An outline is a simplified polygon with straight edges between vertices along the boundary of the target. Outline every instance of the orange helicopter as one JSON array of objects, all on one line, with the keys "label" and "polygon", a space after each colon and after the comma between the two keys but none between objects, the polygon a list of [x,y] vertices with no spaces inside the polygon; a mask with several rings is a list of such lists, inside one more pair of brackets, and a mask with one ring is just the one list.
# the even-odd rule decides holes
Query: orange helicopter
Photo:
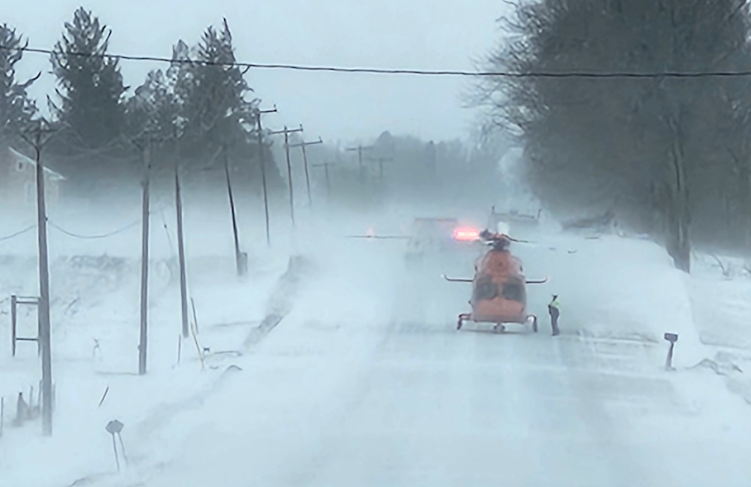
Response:
[{"label": "orange helicopter", "polygon": [[469,303],[472,308],[472,313],[463,313],[458,316],[457,330],[461,330],[465,321],[472,321],[476,323],[494,323],[494,331],[501,332],[505,330],[505,323],[531,324],[533,332],[538,332],[538,320],[535,315],[526,313],[526,284],[541,284],[547,282],[548,278],[540,280],[527,280],[523,274],[522,262],[509,251],[510,242],[525,242],[520,240],[516,240],[503,233],[493,233],[484,229],[478,237],[491,247],[475,264],[475,275],[473,279],[456,279],[443,276],[449,282],[473,283],[473,290]]}]

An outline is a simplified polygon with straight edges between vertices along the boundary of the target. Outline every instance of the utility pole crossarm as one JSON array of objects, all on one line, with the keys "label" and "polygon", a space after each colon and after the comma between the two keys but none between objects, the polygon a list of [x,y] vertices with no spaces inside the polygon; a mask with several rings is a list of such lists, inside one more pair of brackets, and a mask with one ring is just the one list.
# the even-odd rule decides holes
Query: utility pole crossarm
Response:
[{"label": "utility pole crossarm", "polygon": [[374,146],[367,146],[359,145],[359,146],[347,148],[346,151],[351,152],[361,152],[365,150],[370,150],[374,148]]},{"label": "utility pole crossarm", "polygon": [[290,144],[290,147],[295,148],[300,147],[304,147],[312,145],[323,144],[323,140],[319,137],[318,141],[303,142],[292,144]]},{"label": "utility pole crossarm", "polygon": [[275,131],[271,131],[266,134],[271,135],[278,135],[302,132],[304,131],[302,125],[298,128],[294,129],[290,129],[285,127],[284,129]]},{"label": "utility pole crossarm", "polygon": [[258,114],[260,114],[277,113],[278,111],[276,105],[274,105],[274,108],[265,110],[257,109],[254,111]]}]

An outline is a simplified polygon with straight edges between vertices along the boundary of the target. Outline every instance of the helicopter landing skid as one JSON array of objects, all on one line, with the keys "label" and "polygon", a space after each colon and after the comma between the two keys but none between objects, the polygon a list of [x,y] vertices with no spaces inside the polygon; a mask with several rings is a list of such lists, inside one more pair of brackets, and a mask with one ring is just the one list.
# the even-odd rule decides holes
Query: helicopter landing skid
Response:
[{"label": "helicopter landing skid", "polygon": [[471,313],[463,313],[458,316],[457,329],[457,330],[461,330],[463,325],[463,322],[471,319]]},{"label": "helicopter landing skid", "polygon": [[[531,326],[533,332],[536,333],[538,332],[538,318],[534,315],[529,315],[524,321],[519,323],[527,326]],[[471,313],[463,313],[458,316],[457,330],[461,330],[465,321],[472,320],[472,316]],[[492,329],[493,333],[502,333],[506,331],[506,327],[504,323],[494,323]]]},{"label": "helicopter landing skid", "polygon": [[[536,315],[528,315],[524,321],[519,323],[529,326],[531,325],[532,331],[537,334],[538,330],[538,319]],[[458,316],[457,326],[457,330],[461,330],[465,321],[472,320],[472,313],[463,313]],[[500,333],[505,332],[506,328],[504,323],[495,323],[492,328],[493,332]]]},{"label": "helicopter landing skid", "polygon": [[526,323],[529,324],[531,319],[531,326],[534,333],[538,333],[538,319],[536,315],[528,315],[526,319]]}]

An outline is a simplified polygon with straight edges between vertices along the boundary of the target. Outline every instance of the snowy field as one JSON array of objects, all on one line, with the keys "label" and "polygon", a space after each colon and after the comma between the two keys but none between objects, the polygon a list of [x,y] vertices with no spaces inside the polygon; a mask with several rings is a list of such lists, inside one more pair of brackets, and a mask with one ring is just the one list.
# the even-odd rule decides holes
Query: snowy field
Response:
[{"label": "snowy field", "polygon": [[[0,487],[132,486],[484,486],[666,486],[747,486],[751,468],[746,458],[751,444],[751,383],[743,372],[751,369],[750,278],[739,270],[732,279],[724,276],[713,258],[699,253],[691,278],[675,270],[665,250],[648,240],[611,235],[593,236],[561,233],[553,226],[519,235],[535,243],[514,245],[529,278],[550,277],[549,283],[529,288],[530,310],[542,316],[539,335],[511,325],[505,334],[491,334],[486,326],[469,324],[461,333],[455,330],[456,314],[468,311],[469,286],[442,281],[441,272],[470,275],[472,257],[465,255],[407,272],[399,243],[344,239],[372,224],[380,228],[399,227],[391,221],[315,222],[301,213],[297,239],[285,233],[269,251],[262,237],[247,238],[251,276],[237,280],[225,225],[193,212],[186,226],[205,230],[188,238],[190,295],[195,299],[200,349],[207,347],[203,368],[193,339],[182,340],[180,364],[176,363],[180,328],[178,281],[168,239],[159,219],[152,220],[155,249],[151,274],[149,375],[136,376],[138,335],[138,226],[113,241],[69,242],[51,229],[54,373],[56,388],[55,435],[42,439],[38,420],[17,428],[10,425],[18,392],[38,389],[39,365],[34,344],[21,344],[16,358],[10,357],[8,303],[0,304],[0,394],[6,398],[4,435],[0,440]],[[4,271],[0,277],[0,300],[12,293],[35,295],[34,232],[0,247]],[[121,420],[128,462],[118,473],[106,424],[111,418]],[[545,306],[554,292],[562,301],[561,336],[551,337]],[[679,333],[673,372],[665,372],[666,332]],[[33,331],[35,314],[20,315],[24,334]],[[243,228],[262,228],[256,220],[243,222]]]}]

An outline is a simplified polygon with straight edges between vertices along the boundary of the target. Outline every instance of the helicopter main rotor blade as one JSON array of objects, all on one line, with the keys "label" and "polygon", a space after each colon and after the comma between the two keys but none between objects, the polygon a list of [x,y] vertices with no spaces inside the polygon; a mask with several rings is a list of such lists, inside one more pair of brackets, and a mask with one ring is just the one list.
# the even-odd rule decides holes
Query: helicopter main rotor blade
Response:
[{"label": "helicopter main rotor blade", "polygon": [[473,283],[473,279],[461,278],[451,278],[444,274],[442,276],[446,281],[451,282]]},{"label": "helicopter main rotor blade", "polygon": [[401,236],[388,236],[366,235],[353,235],[351,236],[347,236],[344,238],[359,239],[388,239],[409,240],[411,237]]},{"label": "helicopter main rotor blade", "polygon": [[506,236],[508,239],[514,242],[519,243],[526,243],[530,244],[537,243],[532,241],[526,240],[516,239],[509,236]]},{"label": "helicopter main rotor blade", "polygon": [[546,277],[546,278],[538,280],[526,280],[526,284],[542,284],[548,282],[549,278],[550,277]]},{"label": "helicopter main rotor blade", "polygon": [[490,234],[493,236],[485,242],[492,243],[496,238],[501,237],[507,239],[512,242],[519,243],[526,243],[531,244],[538,243],[533,241],[518,239],[514,238],[504,233],[500,233],[502,234]]}]

